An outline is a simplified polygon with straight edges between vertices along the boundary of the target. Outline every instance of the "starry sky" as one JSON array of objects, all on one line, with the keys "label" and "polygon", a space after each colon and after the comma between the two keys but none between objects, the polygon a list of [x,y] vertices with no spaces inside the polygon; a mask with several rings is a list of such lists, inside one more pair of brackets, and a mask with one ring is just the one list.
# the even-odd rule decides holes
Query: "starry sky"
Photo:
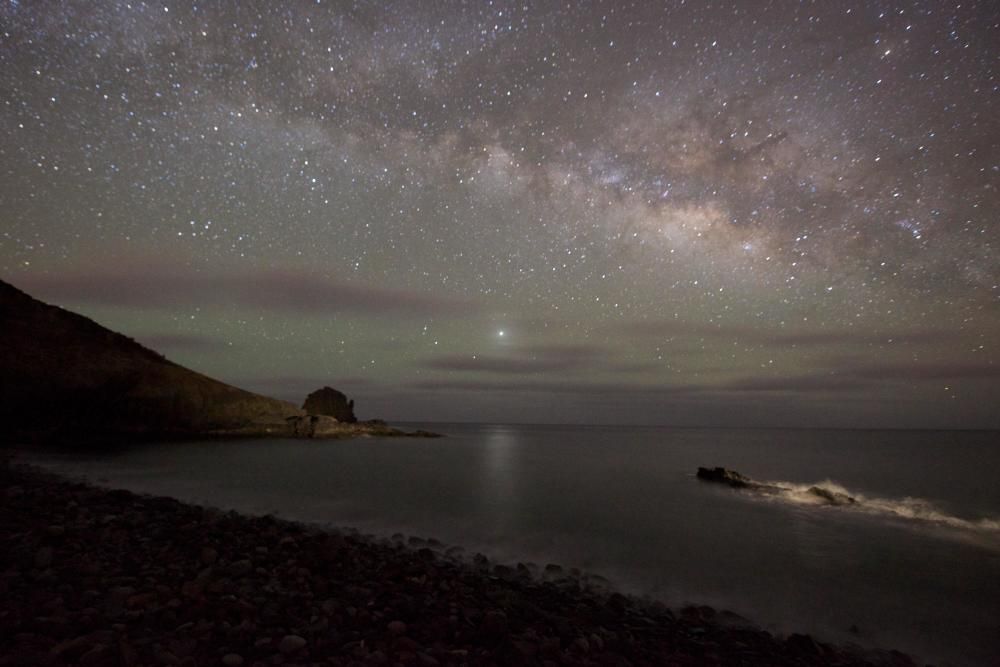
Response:
[{"label": "starry sky", "polygon": [[815,2],[769,1],[451,2],[0,0],[0,277],[39,298],[78,311],[199,371],[262,393],[300,402],[309,391],[329,383],[356,398],[361,419],[758,426],[1000,428],[1000,6],[993,2]]}]

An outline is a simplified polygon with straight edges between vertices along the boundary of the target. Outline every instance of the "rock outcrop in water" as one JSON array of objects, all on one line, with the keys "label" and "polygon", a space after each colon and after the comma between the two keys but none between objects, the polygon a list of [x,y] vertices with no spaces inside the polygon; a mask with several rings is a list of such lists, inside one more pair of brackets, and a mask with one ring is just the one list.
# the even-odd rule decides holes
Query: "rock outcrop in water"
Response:
[{"label": "rock outcrop in water", "polygon": [[751,479],[737,472],[721,467],[710,468],[698,467],[697,478],[707,481],[725,484],[734,488],[745,488],[754,484]]},{"label": "rock outcrop in water", "polygon": [[440,435],[421,430],[406,432],[392,427],[381,420],[370,420],[351,423],[341,422],[330,416],[309,414],[302,416],[287,417],[288,433],[290,437],[329,439],[363,437],[391,437],[400,436],[426,438],[431,437],[440,437]]},{"label": "rock outcrop in water", "polygon": [[[351,437],[361,435],[407,435],[382,423],[339,423],[337,416],[309,415],[291,403],[246,391],[180,366],[123,335],[110,330],[81,315],[41,302],[0,280],[0,440],[55,441],[77,444],[93,441],[132,441],[143,438],[163,439],[214,436],[279,437]],[[346,402],[347,414],[353,422],[352,403]]]},{"label": "rock outcrop in water", "polygon": [[[699,466],[697,473],[697,478],[703,481],[723,484],[733,488],[771,494],[791,494],[795,492],[794,488],[778,484],[758,482],[738,472],[721,467],[708,468]],[[810,486],[805,492],[821,503],[836,506],[856,504],[857,500],[853,497],[840,491],[819,486]]]},{"label": "rock outcrop in water", "polygon": [[355,423],[357,419],[353,411],[354,401],[348,399],[346,395],[339,391],[328,386],[321,388],[308,395],[303,405],[303,410],[310,415],[318,415],[332,417],[341,422],[350,423]]}]

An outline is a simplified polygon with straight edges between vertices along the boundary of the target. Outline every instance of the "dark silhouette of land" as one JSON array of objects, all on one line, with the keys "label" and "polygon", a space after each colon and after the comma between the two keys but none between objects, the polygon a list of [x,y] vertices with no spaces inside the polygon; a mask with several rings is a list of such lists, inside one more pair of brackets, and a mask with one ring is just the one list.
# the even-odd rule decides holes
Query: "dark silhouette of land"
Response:
[{"label": "dark silhouette of land", "polygon": [[0,280],[0,438],[32,441],[81,443],[142,438],[159,439],[217,436],[296,437],[349,437],[357,435],[406,435],[378,420],[355,423],[324,414],[310,414],[291,403],[245,391],[173,363],[160,354],[81,315],[39,301]]}]

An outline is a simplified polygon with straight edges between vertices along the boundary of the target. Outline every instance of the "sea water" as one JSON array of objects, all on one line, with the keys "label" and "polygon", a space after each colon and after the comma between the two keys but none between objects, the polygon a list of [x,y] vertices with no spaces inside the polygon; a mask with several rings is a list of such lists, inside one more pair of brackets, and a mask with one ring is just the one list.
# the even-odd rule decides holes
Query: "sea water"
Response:
[{"label": "sea water", "polygon": [[[687,429],[634,427],[420,424],[411,426],[445,433],[438,439],[276,440],[146,444],[102,455],[22,451],[22,458],[99,483],[236,510],[359,529],[383,537],[397,532],[431,538],[508,562],[558,563],[604,576],[622,591],[658,598],[675,607],[696,603],[731,609],[773,632],[812,632],[823,640],[902,649],[923,660],[961,665],[1000,664],[1000,434],[980,432]],[[724,466],[777,487],[779,491],[755,494],[697,480],[697,466]],[[849,495],[857,502],[834,506],[808,490],[814,486]]]}]

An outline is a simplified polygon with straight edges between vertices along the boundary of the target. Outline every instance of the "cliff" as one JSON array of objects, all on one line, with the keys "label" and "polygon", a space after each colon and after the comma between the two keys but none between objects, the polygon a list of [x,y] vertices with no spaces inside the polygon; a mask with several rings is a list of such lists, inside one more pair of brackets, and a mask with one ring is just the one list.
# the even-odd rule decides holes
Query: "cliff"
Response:
[{"label": "cliff", "polygon": [[0,280],[0,437],[76,440],[89,437],[128,436],[164,437],[203,434],[281,435],[289,430],[288,418],[304,415],[295,405],[242,390],[180,366],[127,337],[107,329],[85,317],[39,301]]}]

